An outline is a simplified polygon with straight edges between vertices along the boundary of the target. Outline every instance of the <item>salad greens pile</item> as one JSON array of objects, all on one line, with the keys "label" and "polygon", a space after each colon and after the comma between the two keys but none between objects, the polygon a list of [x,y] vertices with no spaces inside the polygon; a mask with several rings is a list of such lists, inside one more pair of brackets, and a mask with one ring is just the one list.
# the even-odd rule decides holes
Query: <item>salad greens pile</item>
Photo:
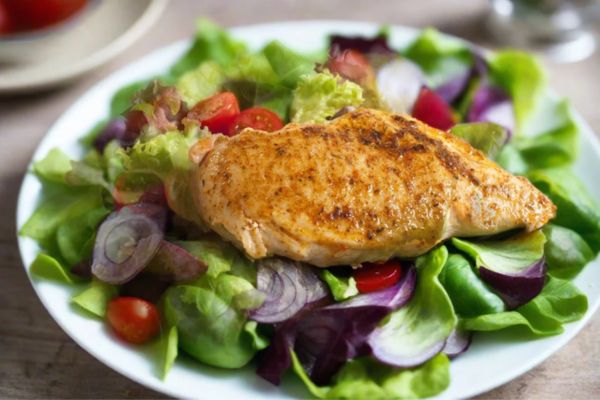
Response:
[{"label": "salad greens pile", "polygon": [[[526,338],[561,334],[564,324],[581,318],[587,310],[587,297],[570,282],[600,252],[600,211],[570,167],[577,157],[578,127],[567,102],[549,94],[543,69],[531,55],[511,50],[489,54],[427,28],[404,49],[391,50],[384,30],[374,38],[332,36],[329,50],[302,55],[275,40],[256,52],[209,21],[200,20],[194,43],[166,74],[126,86],[112,96],[109,119],[99,124],[81,143],[85,153],[80,160],[72,160],[57,148],[33,165],[33,172],[44,185],[38,208],[19,232],[37,241],[41,250],[29,269],[34,276],[76,286],[72,302],[95,317],[104,319],[109,302],[117,296],[139,296],[159,306],[163,334],[155,341],[160,348],[159,371],[166,376],[180,350],[208,366],[236,369],[257,358],[267,380],[278,381],[286,368],[294,371],[314,396],[321,398],[422,398],[440,393],[450,384],[449,357],[444,349],[451,334],[515,329]],[[511,173],[525,176],[557,205],[557,217],[540,231],[527,234],[513,232],[490,238],[454,238],[413,261],[417,280],[410,288],[410,300],[384,304],[360,292],[350,267],[310,272],[325,290],[318,300],[330,299],[327,307],[310,303],[288,321],[269,325],[253,319],[252,313],[270,300],[261,286],[261,265],[201,226],[188,186],[194,167],[189,155],[191,146],[212,133],[188,112],[195,104],[223,91],[234,93],[242,110],[260,106],[276,114],[285,123],[323,123],[344,108],[368,105],[399,112],[392,105],[441,100],[449,112],[425,122],[432,124],[451,122],[450,132],[466,140]],[[110,216],[135,204],[143,204],[136,218],[149,219],[146,203],[161,207],[168,214],[161,234],[164,265],[145,271],[129,282],[115,284],[99,280],[93,272],[99,226]],[[331,347],[332,358],[341,357],[334,366],[318,354],[306,361],[306,338],[293,331],[292,326],[318,326],[310,312],[336,316],[330,311],[343,309],[344,315],[370,314],[374,328],[364,333],[342,332],[355,353],[333,354],[338,347]],[[362,53],[375,68],[359,80],[344,78],[344,69],[335,71],[328,58],[349,48]],[[396,63],[385,71],[400,82],[393,98],[377,89],[377,73],[390,63]],[[191,279],[181,279],[180,261],[193,270],[203,270]]]}]

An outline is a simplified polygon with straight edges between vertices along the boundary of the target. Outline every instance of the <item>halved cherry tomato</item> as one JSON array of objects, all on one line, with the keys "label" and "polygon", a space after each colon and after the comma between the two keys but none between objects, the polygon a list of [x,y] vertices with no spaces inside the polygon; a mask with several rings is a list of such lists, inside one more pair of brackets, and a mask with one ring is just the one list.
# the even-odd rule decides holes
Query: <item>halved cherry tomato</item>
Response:
[{"label": "halved cherry tomato", "polygon": [[283,127],[283,123],[277,114],[265,108],[259,107],[254,107],[242,111],[234,120],[230,127],[228,134],[230,136],[236,135],[245,128],[252,128],[270,132],[278,130]]},{"label": "halved cherry tomato", "polygon": [[374,78],[374,72],[368,60],[360,51],[350,49],[331,55],[326,65],[331,72],[339,75],[351,81],[361,84],[365,84]]},{"label": "halved cherry tomato", "polygon": [[156,306],[142,299],[134,297],[117,297],[108,304],[107,311],[107,318],[108,322],[118,337],[129,343],[136,344],[141,344],[147,342],[158,334],[160,330],[160,317]]},{"label": "halved cherry tomato", "polygon": [[366,293],[380,290],[392,286],[398,282],[402,275],[402,267],[400,262],[391,260],[382,264],[370,263],[364,263],[362,268],[355,270],[353,275],[356,282],[357,289],[362,293]]},{"label": "halved cherry tomato", "polygon": [[202,126],[206,127],[213,133],[222,133],[227,134],[230,127],[236,116],[240,114],[240,108],[236,96],[230,92],[223,92],[215,95],[196,104],[187,114],[187,118],[196,120],[200,122]]},{"label": "halved cherry tomato", "polygon": [[423,86],[413,107],[412,116],[433,127],[444,131],[449,129],[455,125],[456,121],[451,108],[437,93]]},{"label": "halved cherry tomato", "polygon": [[5,0],[0,0],[0,35],[12,32],[15,29],[13,20],[11,16],[9,15],[8,10],[4,1]]}]

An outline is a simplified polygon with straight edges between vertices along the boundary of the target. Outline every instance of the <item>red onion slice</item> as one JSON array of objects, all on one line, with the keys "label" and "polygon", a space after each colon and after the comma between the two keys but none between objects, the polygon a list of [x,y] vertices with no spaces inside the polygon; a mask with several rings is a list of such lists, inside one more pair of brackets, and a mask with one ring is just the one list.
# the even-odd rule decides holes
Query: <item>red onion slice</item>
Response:
[{"label": "red onion slice", "polygon": [[285,321],[297,313],[307,304],[323,299],[328,295],[325,285],[307,265],[287,259],[277,258],[264,259],[257,263],[257,289],[267,296],[262,306],[250,313],[250,319],[263,323],[275,323]]},{"label": "red onion slice", "polygon": [[166,219],[166,213],[164,208],[151,204],[136,204],[130,206],[126,206],[108,216],[98,229],[94,250],[92,268],[92,274],[101,281],[111,284],[121,284],[130,280],[143,270],[159,249],[163,236],[163,229]]},{"label": "red onion slice", "polygon": [[469,347],[471,343],[472,337],[472,333],[470,332],[460,330],[455,328],[447,339],[442,351],[444,353],[450,358],[452,359],[465,352]]},{"label": "red onion slice", "polygon": [[493,270],[491,266],[483,266],[479,267],[478,272],[482,280],[492,287],[505,303],[508,309],[514,309],[526,303],[538,295],[544,287],[546,274],[546,263],[545,258],[541,258],[522,270],[516,273],[509,273]]},{"label": "red onion slice", "polygon": [[367,341],[370,335],[383,318],[392,311],[401,307],[409,301],[413,294],[416,281],[416,270],[411,266],[398,284],[380,291],[362,294],[343,302],[308,310],[307,307],[290,319],[276,326],[275,334],[270,345],[262,355],[257,372],[260,376],[275,384],[279,384],[282,376],[291,363],[290,348],[294,348],[305,369],[315,383],[325,385],[347,360],[371,353]]}]

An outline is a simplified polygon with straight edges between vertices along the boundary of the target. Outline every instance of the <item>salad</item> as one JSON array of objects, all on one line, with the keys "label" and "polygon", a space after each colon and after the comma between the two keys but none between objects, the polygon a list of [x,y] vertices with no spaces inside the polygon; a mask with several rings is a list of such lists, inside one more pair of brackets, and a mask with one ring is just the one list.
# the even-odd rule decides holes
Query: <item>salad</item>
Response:
[{"label": "salad", "polygon": [[[75,161],[56,148],[32,166],[44,189],[37,210],[20,229],[20,234],[37,240],[41,251],[30,267],[32,275],[79,288],[71,301],[91,316],[105,322],[119,339],[134,345],[152,343],[160,349],[156,362],[164,378],[181,351],[204,365],[235,370],[252,364],[258,375],[277,386],[285,373],[295,373],[314,397],[322,398],[426,398],[442,392],[450,384],[450,361],[467,350],[473,336],[488,332],[518,330],[525,340],[562,333],[564,324],[580,319],[587,310],[587,297],[570,281],[600,252],[600,211],[570,168],[576,155],[578,127],[566,100],[549,95],[543,70],[534,57],[512,49],[491,54],[427,28],[405,48],[392,48],[385,27],[375,37],[330,36],[326,48],[303,55],[275,40],[256,52],[208,20],[200,20],[193,45],[164,75],[125,86],[113,96],[108,117],[81,140],[86,155]],[[542,228],[528,232],[517,229],[486,236],[450,238],[419,255],[323,268],[279,255],[251,258],[243,245],[213,229],[198,214],[193,193],[197,163],[223,135],[232,138],[253,131],[273,132],[296,126],[326,126],[360,108],[407,115],[466,142],[507,171],[526,178],[556,205],[556,217]],[[339,208],[331,216],[337,218],[348,212]]]}]

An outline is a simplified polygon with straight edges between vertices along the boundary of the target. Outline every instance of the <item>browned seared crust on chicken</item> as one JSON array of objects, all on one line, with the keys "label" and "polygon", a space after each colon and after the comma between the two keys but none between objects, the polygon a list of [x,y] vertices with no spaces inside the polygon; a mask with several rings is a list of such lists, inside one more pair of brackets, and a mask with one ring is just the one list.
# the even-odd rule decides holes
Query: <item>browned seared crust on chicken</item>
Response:
[{"label": "browned seared crust on chicken", "polygon": [[254,258],[279,255],[321,266],[352,264],[398,257],[413,257],[424,253],[447,238],[489,235],[517,228],[533,231],[545,225],[555,214],[556,207],[525,178],[511,175],[461,139],[433,128],[410,117],[369,109],[358,109],[325,124],[313,125],[290,124],[279,131],[271,133],[249,129],[234,137],[218,137],[210,151],[195,159],[200,162],[193,181],[194,200],[201,218],[209,227]]}]

